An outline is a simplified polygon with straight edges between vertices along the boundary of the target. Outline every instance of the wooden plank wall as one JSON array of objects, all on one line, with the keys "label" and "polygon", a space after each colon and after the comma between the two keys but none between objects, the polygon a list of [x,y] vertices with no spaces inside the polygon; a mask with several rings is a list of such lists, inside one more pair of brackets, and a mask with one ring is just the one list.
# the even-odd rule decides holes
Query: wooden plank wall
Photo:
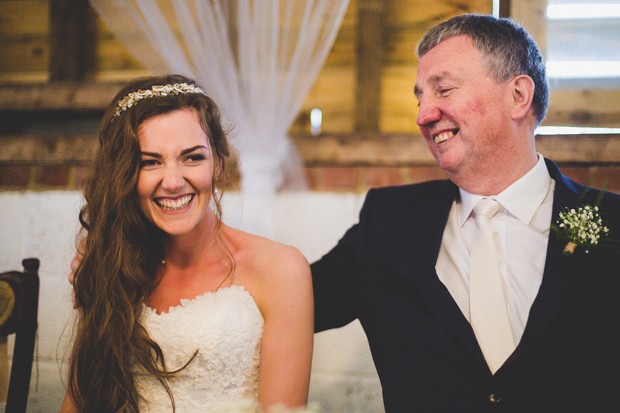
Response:
[{"label": "wooden plank wall", "polygon": [[0,81],[24,81],[31,82],[47,80],[48,76],[47,72],[49,56],[48,38],[49,28],[49,0],[0,0]]},{"label": "wooden plank wall", "polygon": [[[463,13],[491,13],[492,0],[351,0],[333,48],[317,81],[304,103],[300,114],[290,131],[306,163],[309,179],[318,189],[363,190],[368,186],[412,182],[441,176],[420,139],[416,124],[417,104],[413,94],[417,61],[414,48],[426,30],[446,18]],[[98,114],[124,81],[148,73],[121,46],[83,0],[0,0],[0,188],[36,188],[76,187],[87,168],[88,158],[76,160],[65,150],[60,149],[49,159],[32,153],[46,153],[49,148],[64,148],[62,142],[67,139],[82,143],[94,138],[96,131],[74,135],[64,132],[38,132],[40,136],[33,136],[28,127],[10,126],[5,120],[19,118],[24,125],[42,114],[47,125],[76,122],[74,117],[81,113]],[[579,126],[620,127],[620,91],[596,89],[552,90],[550,111],[545,124]],[[553,145],[541,146],[550,156],[560,159],[582,183],[596,183],[602,170],[620,185],[620,159],[610,159],[592,148],[617,148],[620,135],[583,141],[569,141],[573,137],[553,137]],[[544,49],[544,0],[513,0],[502,3],[503,8],[530,30]],[[318,107],[323,113],[322,138],[310,137],[310,110]],[[590,154],[586,160],[580,154]]]},{"label": "wooden plank wall", "polygon": [[[323,130],[332,133],[347,133],[353,131],[372,131],[386,133],[419,132],[415,120],[417,113],[417,102],[413,94],[417,62],[415,51],[416,45],[427,30],[448,16],[471,12],[492,13],[492,2],[488,0],[472,0],[457,2],[446,0],[425,1],[421,0],[352,0],[332,51],[314,87],[303,105],[301,114],[293,128],[292,133],[310,131],[309,111],[316,107],[323,111]],[[364,105],[373,107],[376,120],[361,119],[356,122],[355,115],[366,117],[367,110],[361,109]],[[368,83],[378,97],[372,104],[368,102]],[[368,80],[372,72],[381,79]],[[377,59],[381,59],[381,66],[377,68]]]},{"label": "wooden plank wall", "polygon": [[[387,133],[417,132],[415,121],[417,103],[412,93],[416,72],[415,46],[426,30],[446,17],[464,12],[491,13],[491,0],[473,0],[458,2],[447,0],[424,1],[398,0],[352,0],[333,48],[319,77],[304,104],[300,115],[291,132],[295,134],[309,132],[309,111],[316,107],[323,111],[323,132],[342,133],[369,129]],[[15,82],[44,82],[49,80],[76,79],[93,77],[100,81],[123,81],[147,73],[122,47],[82,0],[0,0],[0,83]],[[620,126],[620,93],[616,91],[586,89],[553,91],[547,124],[582,126]],[[544,49],[544,20],[541,16],[541,1],[513,1],[511,5],[514,18],[527,26]],[[78,4],[84,8],[81,28],[67,22],[61,10]],[[56,49],[55,54],[49,55],[58,40],[71,45]],[[85,56],[76,61],[70,56]],[[80,38],[81,43],[69,41]]]}]

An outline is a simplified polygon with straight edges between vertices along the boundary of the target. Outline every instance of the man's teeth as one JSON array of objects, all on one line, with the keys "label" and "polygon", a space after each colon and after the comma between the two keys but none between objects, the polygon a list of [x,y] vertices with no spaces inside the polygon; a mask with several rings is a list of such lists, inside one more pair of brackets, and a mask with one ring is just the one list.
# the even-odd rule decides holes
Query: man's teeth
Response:
[{"label": "man's teeth", "polygon": [[448,131],[437,135],[438,136],[435,136],[434,140],[436,144],[443,142],[449,139],[454,136],[454,133],[452,131]]},{"label": "man's teeth", "polygon": [[162,198],[157,200],[158,205],[163,209],[168,211],[172,211],[181,209],[185,207],[190,203],[193,198],[193,195],[187,195],[175,200],[169,199],[164,199]]}]

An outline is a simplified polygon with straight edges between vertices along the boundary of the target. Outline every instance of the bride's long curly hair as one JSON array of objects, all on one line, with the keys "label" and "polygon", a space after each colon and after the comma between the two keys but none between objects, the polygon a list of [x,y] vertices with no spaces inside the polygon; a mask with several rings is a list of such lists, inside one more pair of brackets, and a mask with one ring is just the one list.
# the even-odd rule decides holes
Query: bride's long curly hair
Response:
[{"label": "bride's long curly hair", "polygon": [[133,377],[137,369],[157,377],[175,403],[166,382],[173,373],[167,369],[161,348],[150,337],[139,319],[144,300],[151,294],[162,257],[162,233],[141,212],[136,189],[141,161],[138,128],[147,119],[179,109],[195,109],[212,148],[215,171],[212,184],[212,193],[219,230],[221,220],[220,191],[216,191],[227,175],[225,169],[229,151],[226,135],[221,123],[219,110],[211,98],[199,93],[186,93],[144,98],[117,114],[119,102],[130,93],[150,89],[156,85],[188,84],[197,85],[193,80],[177,75],[141,78],[129,84],[118,93],[105,112],[99,137],[99,147],[84,187],[85,204],[80,212],[80,221],[86,234],[83,244],[83,257],[74,277],[75,298],[79,314],[74,344],[70,356],[69,394],[79,411],[93,413],[139,412],[139,397]]}]

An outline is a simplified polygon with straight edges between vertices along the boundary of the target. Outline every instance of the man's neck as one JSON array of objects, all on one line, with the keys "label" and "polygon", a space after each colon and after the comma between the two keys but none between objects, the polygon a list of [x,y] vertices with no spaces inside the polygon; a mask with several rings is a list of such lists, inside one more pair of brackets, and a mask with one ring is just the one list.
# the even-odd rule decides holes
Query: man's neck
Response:
[{"label": "man's neck", "polygon": [[449,179],[460,188],[470,193],[487,196],[497,195],[529,172],[537,164],[538,158],[535,150],[531,155],[520,157],[512,164],[502,166],[501,170],[486,170],[482,169],[455,173],[446,173]]}]

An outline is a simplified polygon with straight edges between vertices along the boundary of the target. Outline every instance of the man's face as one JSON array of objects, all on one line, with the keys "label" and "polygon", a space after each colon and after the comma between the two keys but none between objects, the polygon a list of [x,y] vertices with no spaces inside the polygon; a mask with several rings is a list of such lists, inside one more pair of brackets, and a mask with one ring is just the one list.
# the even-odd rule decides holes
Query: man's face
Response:
[{"label": "man's face", "polygon": [[419,112],[417,123],[432,153],[442,169],[452,179],[462,177],[469,179],[476,179],[500,171],[509,159],[516,143],[512,137],[511,102],[510,81],[500,84],[490,77],[483,66],[480,52],[475,47],[469,37],[464,35],[450,38],[440,43],[420,58],[415,89],[415,93],[419,103]]}]

